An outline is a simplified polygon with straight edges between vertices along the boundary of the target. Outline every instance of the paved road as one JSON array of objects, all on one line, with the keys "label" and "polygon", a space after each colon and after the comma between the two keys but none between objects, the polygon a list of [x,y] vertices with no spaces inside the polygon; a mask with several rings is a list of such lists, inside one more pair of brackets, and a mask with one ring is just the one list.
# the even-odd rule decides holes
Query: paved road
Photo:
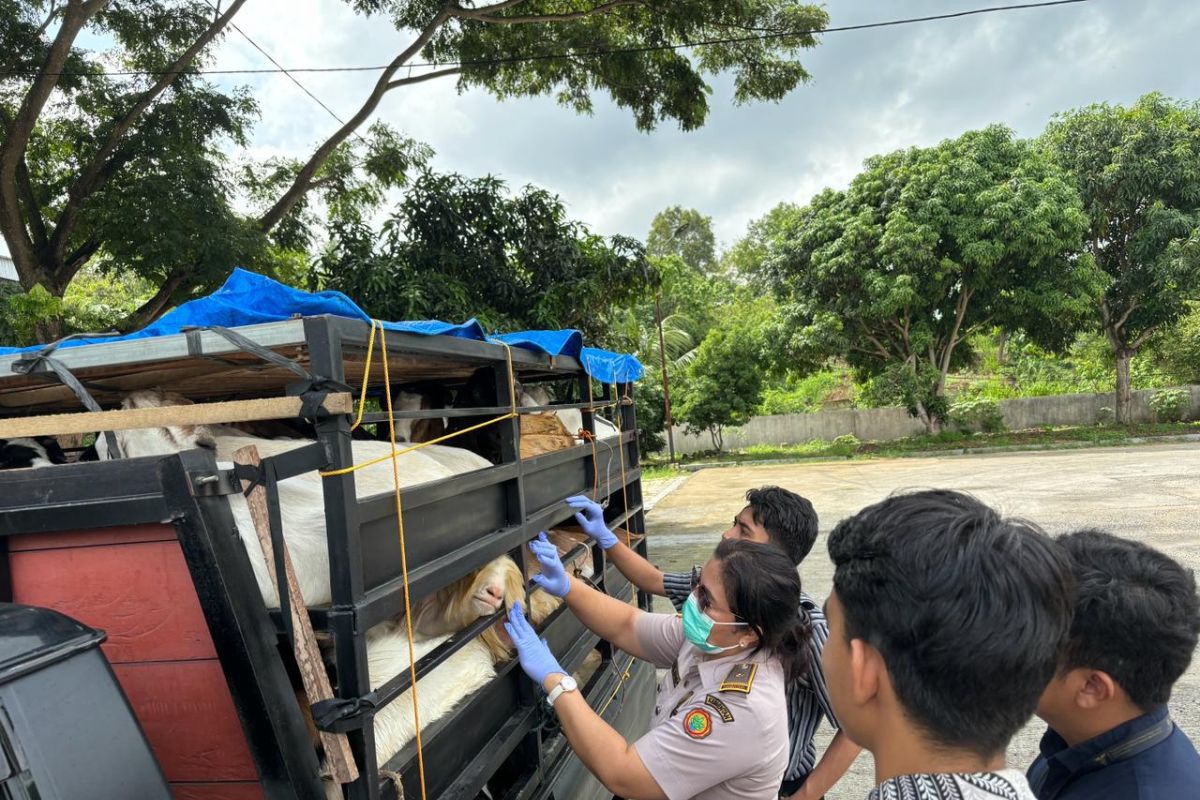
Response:
[{"label": "paved road", "polygon": [[[1008,515],[1026,517],[1055,534],[1089,525],[1147,542],[1200,572],[1200,445],[1182,444],[1064,451],[712,469],[697,473],[655,507],[647,519],[652,559],[665,569],[681,569],[704,560],[715,545],[716,536],[743,506],[746,489],[771,483],[799,492],[812,500],[821,518],[821,536],[801,571],[806,591],[821,599],[829,592],[832,575],[824,538],[839,519],[899,489],[952,488],[970,492]],[[1199,658],[1177,686],[1172,703],[1173,716],[1187,734],[1200,744],[1200,662]],[[849,774],[828,796],[829,800],[862,800],[873,784],[873,767],[869,754],[862,755]],[[1032,760],[1042,730],[1035,720],[1018,737],[1009,752],[1010,765],[1024,767]],[[829,731],[822,731],[821,743],[828,741]]]}]

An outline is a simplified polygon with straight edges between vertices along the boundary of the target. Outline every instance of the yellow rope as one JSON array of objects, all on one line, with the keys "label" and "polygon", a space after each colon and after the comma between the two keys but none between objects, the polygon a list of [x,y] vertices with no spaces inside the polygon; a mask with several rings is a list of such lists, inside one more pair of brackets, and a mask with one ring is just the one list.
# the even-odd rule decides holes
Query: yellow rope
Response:
[{"label": "yellow rope", "polygon": [[366,394],[370,379],[375,338],[378,330],[381,345],[390,448],[391,454],[348,467],[319,473],[323,478],[344,475],[390,459],[392,466],[395,505],[404,592],[404,605],[410,663],[411,687],[419,781],[422,800],[427,799],[419,706],[419,699],[407,562],[407,551],[403,518],[402,497],[397,458],[401,455],[441,442],[500,421],[518,417],[514,372],[511,348],[507,343],[498,342],[505,347],[511,404],[509,413],[443,436],[431,441],[419,444],[397,451],[392,389],[385,329],[382,322],[372,320],[371,329],[357,414],[351,430],[356,429],[362,422],[366,404]]},{"label": "yellow rope", "polygon": [[392,467],[396,516],[399,539],[404,593],[404,606],[410,663],[411,689],[420,792],[422,800],[426,800],[427,795],[423,755],[423,747],[419,709],[418,686],[411,607],[402,506],[401,489],[397,462],[395,458],[396,448],[395,426],[386,336],[382,323],[372,321],[373,330],[377,326],[380,333],[386,402],[388,414],[389,439],[393,456]]},{"label": "yellow rope", "polygon": [[[516,405],[515,388],[515,379],[513,371],[511,348],[507,343],[499,342],[506,348],[508,373],[512,398],[512,409],[507,413],[457,431],[452,432],[432,440],[415,444],[399,451],[395,450],[394,441],[392,453],[344,468],[318,473],[323,477],[332,477],[347,474],[389,460],[394,460],[400,456],[432,445],[441,443],[475,430],[519,416]],[[387,389],[389,414],[391,407],[390,385]],[[385,372],[387,360],[385,356]],[[361,401],[360,403],[360,419],[361,417]]]},{"label": "yellow rope", "polygon": [[[623,500],[623,509],[626,514],[630,513],[627,492],[627,484],[625,462],[625,443],[623,439],[623,432],[620,422],[621,414],[618,400],[618,406],[617,411],[614,415],[614,424],[618,431],[618,447],[620,459],[621,471],[621,484]],[[613,393],[615,397],[617,393],[617,385],[613,383]]]},{"label": "yellow rope", "polygon": [[[375,321],[373,319],[368,343],[367,352],[357,414],[356,418],[351,427],[351,431],[356,430],[360,425],[362,421],[366,405],[366,397],[371,369],[374,345],[377,328]],[[386,361],[386,350],[384,357]]]},{"label": "yellow rope", "polygon": [[630,657],[626,665],[620,680],[612,693],[602,706],[598,709],[597,714],[601,717],[615,699],[630,677],[635,658]]}]

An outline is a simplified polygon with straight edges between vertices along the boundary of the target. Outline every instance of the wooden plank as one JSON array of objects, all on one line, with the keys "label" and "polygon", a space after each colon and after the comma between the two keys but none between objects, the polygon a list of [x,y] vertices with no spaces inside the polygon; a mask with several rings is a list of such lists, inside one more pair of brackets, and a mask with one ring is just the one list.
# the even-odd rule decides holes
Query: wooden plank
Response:
[{"label": "wooden plank", "polygon": [[161,524],[148,524],[78,531],[16,535],[8,538],[8,547],[10,552],[90,547],[98,547],[117,544],[131,544],[148,542],[177,541],[177,535],[172,527]]},{"label": "wooden plank", "polygon": [[173,796],[177,800],[266,800],[266,796],[260,784],[256,782],[230,782],[228,783],[175,783],[170,786]]},{"label": "wooden plank", "polygon": [[169,782],[258,781],[259,776],[229,690],[220,661],[214,660],[160,662],[113,665],[113,670]]},{"label": "wooden plank", "polygon": [[[0,438],[10,438],[75,433],[82,433],[173,426],[227,423],[299,417],[303,401],[298,397],[270,398],[148,408],[66,414],[0,420]],[[353,398],[348,392],[327,395],[322,404],[323,409],[329,414],[347,414],[353,410]]]},{"label": "wooden plank", "polygon": [[134,662],[206,659],[216,658],[215,648],[178,541],[172,540],[63,549],[9,552],[14,602],[51,608],[108,633],[108,640],[101,646],[109,661],[115,664]]},{"label": "wooden plank", "polygon": [[[278,594],[288,593],[292,624],[295,637],[294,655],[310,705],[319,701],[333,698],[333,693],[294,571],[289,552],[284,548],[283,558],[286,587],[279,587],[277,579],[265,487],[259,484],[247,497],[251,517],[260,541],[268,572]],[[339,784],[350,783],[358,779],[359,775],[348,739],[344,734],[321,732],[321,738],[332,779]],[[233,459],[236,463],[258,467],[261,463],[257,448],[253,445],[234,451]],[[243,490],[249,487],[249,482],[243,482]]]}]

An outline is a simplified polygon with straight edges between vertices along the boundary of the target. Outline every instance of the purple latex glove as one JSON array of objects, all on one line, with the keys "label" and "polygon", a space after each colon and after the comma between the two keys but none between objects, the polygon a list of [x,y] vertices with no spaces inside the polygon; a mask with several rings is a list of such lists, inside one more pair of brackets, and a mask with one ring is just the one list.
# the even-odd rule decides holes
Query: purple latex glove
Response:
[{"label": "purple latex glove", "polygon": [[520,665],[524,672],[541,687],[547,676],[554,673],[566,674],[553,655],[544,639],[540,639],[524,615],[519,600],[514,605],[504,626],[516,649]]},{"label": "purple latex glove", "polygon": [[555,597],[564,598],[570,588],[570,581],[557,549],[554,544],[549,541],[545,532],[540,532],[538,538],[529,542],[529,547],[541,567],[541,573],[532,577],[533,582]]},{"label": "purple latex glove", "polygon": [[573,508],[577,509],[575,517],[585,533],[596,541],[603,550],[607,550],[617,544],[617,538],[607,526],[604,519],[603,507],[583,495],[567,497],[566,502]]}]

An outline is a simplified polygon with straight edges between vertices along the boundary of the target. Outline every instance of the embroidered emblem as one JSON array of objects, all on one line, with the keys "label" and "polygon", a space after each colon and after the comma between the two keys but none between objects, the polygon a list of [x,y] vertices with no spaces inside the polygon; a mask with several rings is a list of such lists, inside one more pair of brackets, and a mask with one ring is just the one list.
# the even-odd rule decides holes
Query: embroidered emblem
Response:
[{"label": "embroidered emblem", "polygon": [[685,704],[692,698],[694,692],[689,690],[676,704],[668,717],[673,717],[681,708]]},{"label": "embroidered emblem", "polygon": [[711,706],[718,714],[724,723],[734,722],[734,717],[731,711],[725,703],[718,698],[710,694],[705,697],[705,705]]},{"label": "embroidered emblem", "polygon": [[719,692],[736,692],[749,694],[757,671],[757,663],[743,663],[734,665],[719,688]]},{"label": "embroidered emblem", "polygon": [[703,739],[710,735],[712,731],[712,721],[711,716],[705,709],[693,709],[685,716],[683,724],[685,733],[693,739]]}]

